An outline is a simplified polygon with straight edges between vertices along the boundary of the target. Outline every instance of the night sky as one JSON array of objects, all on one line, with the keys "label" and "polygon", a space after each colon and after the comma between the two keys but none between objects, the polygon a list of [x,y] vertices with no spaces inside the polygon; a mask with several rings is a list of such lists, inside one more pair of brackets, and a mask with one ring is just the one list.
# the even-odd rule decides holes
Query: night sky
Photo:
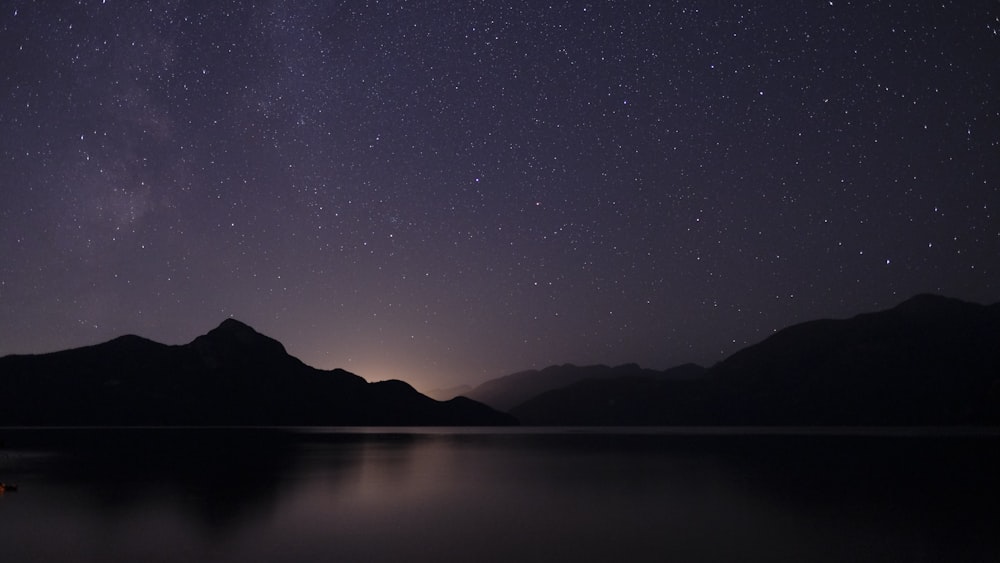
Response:
[{"label": "night sky", "polygon": [[985,304],[1000,298],[1000,2],[582,2],[60,1],[4,1],[0,23],[0,354],[45,352],[97,343],[131,332],[168,344],[186,343],[232,316],[283,342],[290,353],[318,368],[345,368],[371,380],[401,378],[422,389],[467,383],[558,363],[636,363],[659,370],[690,361],[709,365],[791,323],[889,308],[919,292],[935,292]]}]

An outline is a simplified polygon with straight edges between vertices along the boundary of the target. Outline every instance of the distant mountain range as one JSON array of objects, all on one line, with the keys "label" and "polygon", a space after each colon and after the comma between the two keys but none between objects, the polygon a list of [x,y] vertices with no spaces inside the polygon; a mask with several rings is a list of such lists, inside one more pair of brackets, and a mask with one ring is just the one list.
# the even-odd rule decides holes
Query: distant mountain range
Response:
[{"label": "distant mountain range", "polygon": [[933,295],[919,295],[889,310],[865,314],[844,320],[818,320],[789,327],[709,368],[688,364],[662,371],[643,369],[633,363],[615,367],[562,365],[518,373],[490,380],[464,393],[468,397],[512,414],[526,425],[983,425],[1000,425],[1000,304],[985,306]]},{"label": "distant mountain range", "polygon": [[[532,375],[517,374],[483,384],[468,395],[509,412],[528,425],[1000,425],[1000,304],[985,306],[932,295],[919,295],[887,311],[859,315],[847,320],[818,320],[789,327],[701,372],[688,367],[687,377],[673,378],[631,367],[620,377],[614,377],[615,368],[550,368]],[[562,380],[574,382],[556,387],[544,374],[556,369]],[[534,393],[533,397],[509,408],[511,397]],[[487,392],[502,387],[503,394]]]},{"label": "distant mountain range", "polygon": [[472,389],[472,387],[468,385],[458,385],[453,387],[441,388],[437,388],[421,391],[426,395],[434,399],[443,401],[451,399],[458,396],[466,396]]},{"label": "distant mountain range", "polygon": [[633,378],[643,378],[653,380],[686,380],[699,377],[704,374],[706,368],[693,364],[687,364],[663,371],[645,369],[635,364],[626,364],[614,367],[602,365],[580,366],[567,364],[558,366],[551,366],[541,370],[528,370],[490,380],[465,392],[465,396],[489,405],[498,410],[507,411],[542,393],[564,387],[587,380],[595,380]]},{"label": "distant mountain range", "polygon": [[41,355],[14,355],[0,358],[0,425],[500,425],[521,423],[535,425],[1000,425],[1000,304],[985,306],[932,295],[919,295],[891,309],[842,320],[817,320],[786,328],[709,368],[688,364],[659,372],[630,364],[615,367],[562,365],[500,377],[471,389],[437,390],[434,395],[449,400],[437,401],[396,380],[371,383],[344,370],[317,370],[290,356],[278,342],[233,319],[186,345],[168,346],[136,336],[124,336],[103,344]]},{"label": "distant mountain range", "polygon": [[371,383],[344,370],[316,370],[288,354],[280,343],[231,318],[187,345],[169,346],[131,335],[93,346],[40,355],[12,355],[0,358],[0,426],[113,425],[504,425],[517,423],[512,417],[465,397],[439,402],[421,394],[406,383],[396,380]]}]

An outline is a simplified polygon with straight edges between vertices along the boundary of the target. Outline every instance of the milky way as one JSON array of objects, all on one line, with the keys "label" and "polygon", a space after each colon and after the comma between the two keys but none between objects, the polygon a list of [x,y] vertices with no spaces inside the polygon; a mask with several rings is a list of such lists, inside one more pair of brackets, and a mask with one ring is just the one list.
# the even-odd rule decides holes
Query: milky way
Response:
[{"label": "milky way", "polygon": [[890,307],[916,293],[933,292],[985,303],[1000,300],[1000,5],[996,2],[594,2],[131,2],[5,2],[0,23],[0,354],[41,352],[96,343],[130,332],[175,345],[189,341],[231,315],[282,341],[290,352],[315,367],[349,369],[371,380],[399,377],[423,388],[469,382],[554,363],[637,363],[660,370],[689,360],[708,365],[790,323]]}]

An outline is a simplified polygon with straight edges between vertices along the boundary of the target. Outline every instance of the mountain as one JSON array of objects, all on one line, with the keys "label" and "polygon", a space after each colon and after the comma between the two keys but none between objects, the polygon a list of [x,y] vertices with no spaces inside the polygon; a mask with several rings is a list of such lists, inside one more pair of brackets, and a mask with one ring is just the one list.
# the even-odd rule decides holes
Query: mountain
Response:
[{"label": "mountain", "polygon": [[523,424],[615,424],[846,425],[1000,425],[1000,304],[985,306],[933,295],[919,295],[889,310],[859,315],[846,320],[817,320],[786,328],[714,365],[702,377],[680,381],[635,377],[583,381],[538,395],[510,410]]},{"label": "mountain", "polygon": [[704,370],[701,366],[687,364],[664,371],[645,369],[635,364],[626,364],[614,367],[602,365],[577,366],[570,363],[558,366],[552,366],[539,370],[524,371],[487,381],[467,392],[465,396],[486,404],[496,409],[506,411],[544,392],[568,386],[585,380],[630,377],[641,377],[653,379],[688,379],[700,376]]},{"label": "mountain", "polygon": [[472,387],[468,385],[460,385],[456,386],[443,388],[436,388],[424,391],[422,392],[426,395],[436,400],[442,401],[451,399],[455,397],[467,395],[472,389]]},{"label": "mountain", "polygon": [[463,397],[439,403],[400,381],[369,382],[345,370],[320,370],[308,366],[286,352],[282,344],[231,318],[187,345],[171,346],[130,335],[92,346],[40,355],[13,355],[0,358],[0,392],[6,399],[0,407],[0,426],[27,425],[411,425],[500,425],[517,423],[510,416]]}]

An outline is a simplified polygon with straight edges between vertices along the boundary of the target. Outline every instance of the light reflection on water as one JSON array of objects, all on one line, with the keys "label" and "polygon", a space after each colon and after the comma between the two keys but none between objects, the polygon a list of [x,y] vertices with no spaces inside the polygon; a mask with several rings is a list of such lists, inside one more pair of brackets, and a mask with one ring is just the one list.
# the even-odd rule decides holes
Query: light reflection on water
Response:
[{"label": "light reflection on water", "polygon": [[21,490],[0,496],[0,561],[415,561],[666,561],[993,561],[1000,548],[995,530],[1000,529],[1000,440],[994,435],[916,435],[911,432],[870,434],[682,432],[675,429],[604,430],[390,429],[308,430],[0,430],[0,481],[18,482]]}]

